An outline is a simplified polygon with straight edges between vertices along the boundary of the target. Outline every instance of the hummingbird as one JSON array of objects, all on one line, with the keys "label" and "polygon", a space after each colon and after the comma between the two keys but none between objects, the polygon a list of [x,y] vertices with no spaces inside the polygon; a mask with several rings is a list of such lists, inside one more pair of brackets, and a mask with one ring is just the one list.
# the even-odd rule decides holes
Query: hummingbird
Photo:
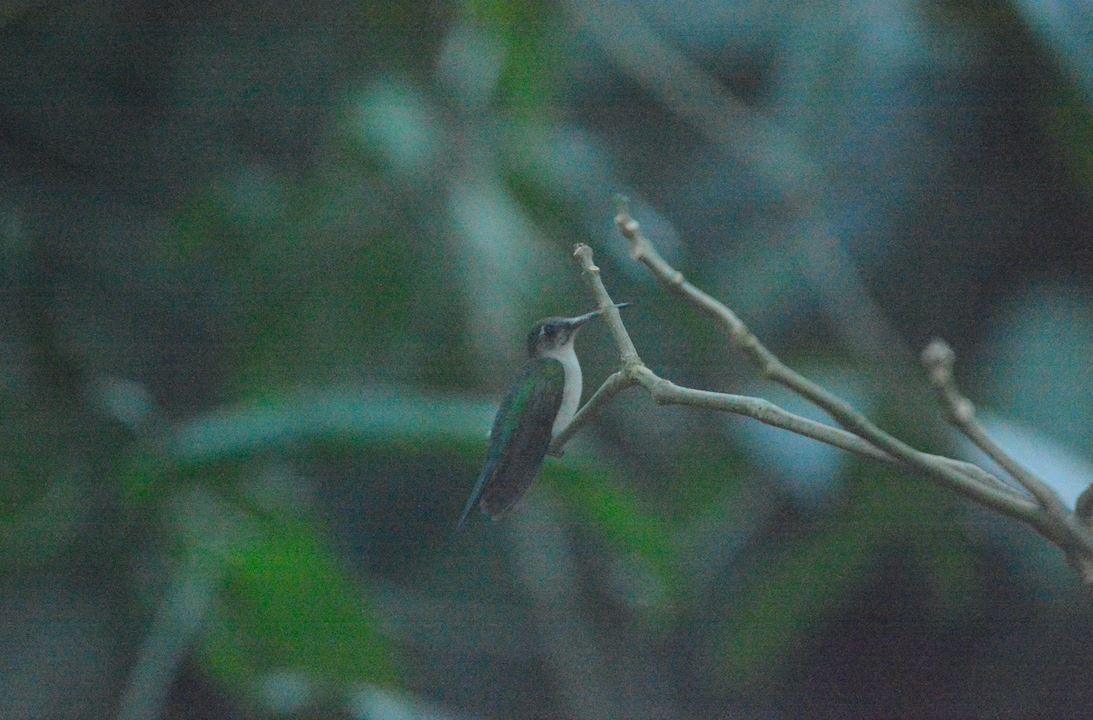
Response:
[{"label": "hummingbird", "polygon": [[[508,510],[524,496],[535,480],[553,436],[572,420],[578,408],[582,389],[582,373],[574,348],[577,332],[584,324],[600,315],[604,311],[600,309],[577,317],[550,317],[537,321],[527,336],[528,362],[501,403],[490,434],[485,464],[462,513],[457,529],[461,528],[475,505],[493,519]],[[614,307],[626,307],[627,302]]]}]

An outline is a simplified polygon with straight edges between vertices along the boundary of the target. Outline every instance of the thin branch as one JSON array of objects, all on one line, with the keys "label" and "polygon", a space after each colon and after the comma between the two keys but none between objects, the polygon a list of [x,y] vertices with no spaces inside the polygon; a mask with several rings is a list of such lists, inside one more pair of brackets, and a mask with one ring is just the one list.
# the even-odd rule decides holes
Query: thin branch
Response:
[{"label": "thin branch", "polygon": [[657,404],[676,404],[734,413],[822,442],[864,458],[871,459],[934,482],[984,506],[1026,523],[1063,550],[1082,582],[1093,587],[1093,532],[1083,522],[1093,511],[1093,500],[1084,495],[1079,504],[1083,517],[1070,512],[1047,485],[999,450],[975,421],[971,403],[957,393],[951,374],[952,360],[935,348],[927,361],[932,381],[957,425],[1006,470],[1033,496],[1029,497],[974,464],[922,452],[883,431],[845,401],[785,365],[759,341],[730,309],[686,281],[684,275],[670,266],[640,232],[640,227],[623,208],[616,219],[620,232],[630,242],[632,257],[646,266],[667,288],[710,316],[726,329],[733,345],[742,350],[765,377],[784,386],[826,411],[841,428],[797,416],[763,399],[681,387],[655,374],[643,364],[596,266],[589,246],[578,245],[574,253],[619,349],[623,367],[609,377],[563,431],[551,443],[550,454],[560,455],[567,441],[589,420],[598,415],[613,397],[633,385],[642,385]]},{"label": "thin branch", "polygon": [[[743,351],[765,377],[788,388],[827,412],[844,430],[803,419],[758,399],[679,388],[656,376],[637,360],[623,369],[642,384],[658,402],[671,402],[737,413],[897,467],[906,472],[929,479],[991,509],[1027,523],[1065,551],[1083,579],[1093,581],[1093,534],[1055,498],[1058,505],[1049,504],[1053,493],[1049,490],[1040,497],[1041,488],[1032,490],[1038,480],[1027,472],[1022,483],[1034,497],[1030,498],[973,464],[922,452],[881,430],[847,402],[781,363],[729,308],[689,283],[682,274],[667,264],[640,230],[640,226],[623,208],[615,220],[621,233],[630,243],[632,258],[642,263],[670,290],[719,322],[727,331],[732,344]],[[591,249],[578,248],[577,254],[597,298],[609,297],[591,260]]]},{"label": "thin branch", "polygon": [[607,290],[602,281],[599,267],[594,264],[592,250],[589,246],[582,243],[575,246],[574,254],[585,278],[591,289],[599,307],[604,309],[603,316],[620,350],[621,360],[625,366],[642,362],[632,341],[622,321],[620,312]]},{"label": "thin branch", "polygon": [[864,457],[889,464],[899,464],[893,457],[846,431],[793,414],[761,398],[715,393],[678,386],[658,376],[644,365],[601,278],[599,268],[594,264],[592,249],[580,243],[573,252],[600,308],[609,308],[604,314],[620,351],[624,369],[611,375],[572,420],[552,441],[550,451],[552,455],[561,455],[565,445],[581,427],[598,414],[615,395],[636,384],[643,385],[657,404],[675,404],[703,407],[750,417],[763,423],[802,435]]},{"label": "thin branch", "polygon": [[842,399],[785,365],[752,334],[738,316],[723,304],[697,288],[686,280],[682,273],[674,269],[661,257],[652,244],[641,232],[638,222],[623,211],[616,218],[616,223],[622,235],[630,242],[632,258],[644,264],[666,287],[718,321],[727,329],[731,342],[748,357],[764,377],[785,387],[821,408],[844,428],[882,447],[895,456],[907,455],[910,448],[888,442],[892,439]]},{"label": "thin branch", "polygon": [[907,463],[924,466],[948,487],[1005,511],[1027,514],[1027,507],[1022,498],[996,478],[990,477],[993,482],[983,483],[980,477],[969,476],[962,467],[943,462],[941,458],[917,450],[884,432],[842,399],[786,366],[753,335],[739,317],[723,304],[689,283],[681,273],[670,266],[641,232],[639,224],[623,210],[615,220],[622,235],[630,242],[632,258],[642,263],[669,289],[721,323],[728,332],[731,342],[745,354],[765,377],[789,389],[824,410],[841,426],[892,457]]},{"label": "thin branch", "polygon": [[768,425],[801,435],[866,458],[889,464],[899,464],[895,459],[848,432],[792,413],[762,398],[706,391],[679,386],[658,376],[643,365],[634,371],[640,384],[649,392],[652,399],[659,405],[682,405],[726,412],[751,418]]},{"label": "thin branch", "polygon": [[[621,353],[624,369],[612,375],[566,427],[552,440],[550,454],[560,454],[566,442],[617,393],[635,384],[643,385],[658,404],[678,404],[709,408],[750,417],[764,423],[800,434],[868,458],[891,464],[896,462],[891,455],[877,449],[848,432],[793,414],[761,398],[715,393],[681,387],[659,377],[643,364],[608,291],[601,280],[600,269],[594,264],[592,248],[584,244],[577,244],[574,254],[599,306],[610,309],[604,314]],[[726,307],[708,299],[726,312],[745,334],[747,329]]]}]

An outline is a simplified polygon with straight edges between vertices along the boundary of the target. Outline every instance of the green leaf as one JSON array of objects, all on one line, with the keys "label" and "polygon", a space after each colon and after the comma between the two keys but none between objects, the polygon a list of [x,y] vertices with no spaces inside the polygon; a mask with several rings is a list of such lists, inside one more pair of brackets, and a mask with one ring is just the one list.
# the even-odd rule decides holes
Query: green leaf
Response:
[{"label": "green leaf", "polygon": [[793,650],[824,610],[834,607],[864,581],[871,564],[872,535],[857,523],[841,523],[831,526],[825,533],[781,547],[776,558],[762,568],[762,578],[757,580],[746,594],[736,615],[728,624],[718,651],[722,666],[733,681],[746,685],[771,674],[788,661]]},{"label": "green leaf", "polygon": [[571,511],[599,533],[616,551],[614,558],[617,591],[624,596],[629,606],[661,625],[680,607],[682,593],[686,587],[676,550],[672,542],[673,529],[670,524],[643,509],[637,495],[623,483],[609,479],[607,470],[592,463],[566,461],[572,464],[553,464],[543,472],[549,483],[563,495]]},{"label": "green leaf", "polygon": [[309,682],[309,696],[341,695],[353,683],[392,685],[395,679],[389,661],[391,653],[378,632],[378,623],[357,584],[349,577],[315,533],[304,522],[288,517],[271,517],[261,520],[259,533],[252,541],[239,543],[226,553],[222,591],[201,648],[207,670],[231,687],[249,689],[258,696],[275,678],[294,677]]},{"label": "green leaf", "polygon": [[341,438],[363,439],[376,444],[436,437],[481,441],[485,437],[494,408],[492,404],[415,397],[409,393],[401,394],[394,388],[375,387],[367,392],[351,389],[296,394],[280,399],[270,399],[241,404],[198,418],[179,426],[173,438],[174,453],[183,461],[204,463],[227,457],[244,457],[258,450],[320,439]]}]

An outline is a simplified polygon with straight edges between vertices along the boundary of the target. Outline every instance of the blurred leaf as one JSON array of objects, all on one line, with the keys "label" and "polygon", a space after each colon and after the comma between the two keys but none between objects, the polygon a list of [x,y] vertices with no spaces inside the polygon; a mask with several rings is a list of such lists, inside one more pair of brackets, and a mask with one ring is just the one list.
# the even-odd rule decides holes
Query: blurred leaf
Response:
[{"label": "blurred leaf", "polygon": [[1093,187],[1093,106],[1074,84],[1052,83],[1044,89],[1045,97],[1039,109],[1046,138],[1055,143],[1059,159],[1072,171],[1077,186],[1085,191],[1086,205]]},{"label": "blurred leaf", "polygon": [[123,459],[115,471],[119,490],[119,499],[123,508],[131,512],[135,512],[155,501],[164,489],[169,478],[168,470],[173,469],[173,465],[165,459],[160,451],[146,448],[136,448],[130,457]]},{"label": "blurred leaf", "polygon": [[31,501],[23,503],[17,510],[0,515],[0,561],[17,564],[34,564],[48,559],[63,551],[76,541],[88,517],[86,501],[73,478],[53,477],[43,486],[43,492]]},{"label": "blurred leaf", "polygon": [[0,399],[0,501],[0,558],[8,562],[33,564],[54,556],[77,538],[90,514],[88,506],[89,499],[81,477],[90,470],[78,420],[62,408],[16,394],[1,394]]},{"label": "blurred leaf", "polygon": [[501,90],[504,104],[507,110],[526,115],[534,115],[542,112],[554,99],[555,81],[565,64],[565,58],[561,55],[560,28],[556,14],[556,6],[541,1],[523,2],[516,0],[476,0],[468,4],[467,15],[500,36],[505,46],[505,63],[501,78]]},{"label": "blurred leaf", "polygon": [[379,154],[395,172],[409,178],[420,177],[434,166],[440,152],[439,142],[442,136],[442,128],[438,123],[437,112],[421,89],[410,82],[391,77],[378,80],[361,92],[355,103],[350,122],[353,130],[364,147]]},{"label": "blurred leaf", "polygon": [[832,523],[814,536],[779,546],[758,571],[759,575],[744,593],[716,648],[718,664],[734,682],[747,686],[761,679],[775,675],[789,663],[792,651],[805,639],[812,635],[810,629],[821,619],[824,612],[836,607],[866,580],[867,572],[872,564],[873,537],[863,523]]},{"label": "blurred leaf", "polygon": [[286,397],[239,404],[179,425],[173,439],[173,451],[181,461],[204,463],[231,456],[244,456],[256,450],[289,445],[310,440],[339,437],[361,439],[380,444],[413,438],[448,437],[482,439],[490,425],[494,408],[492,404],[457,400],[429,399],[412,392],[403,393],[392,387],[375,387],[369,390],[341,389],[297,393]]},{"label": "blurred leaf", "polygon": [[621,479],[611,478],[608,470],[592,461],[568,456],[565,463],[552,463],[542,471],[547,482],[566,499],[571,512],[582,519],[584,524],[600,533],[613,548],[612,569],[616,598],[640,615],[653,618],[661,623],[680,609],[686,586],[676,549],[672,542],[672,527],[661,518],[642,507],[637,496]]},{"label": "blurred leaf", "polygon": [[1012,303],[997,323],[990,352],[985,400],[1009,417],[1025,422],[1050,434],[1059,433],[1082,452],[1093,455],[1093,346],[1093,296],[1087,290],[1056,282],[1030,284],[1022,298]]},{"label": "blurred leaf", "polygon": [[894,552],[905,559],[932,592],[928,599],[934,616],[950,624],[960,619],[963,614],[981,607],[982,567],[981,548],[969,543],[959,525],[953,524],[953,513],[939,510],[958,501],[943,490],[918,479],[869,474],[851,485],[849,503],[809,536],[771,544],[740,596],[733,599],[735,605],[716,651],[729,678],[747,685],[780,673],[793,662],[794,651],[813,638],[831,614],[855,604],[854,595],[869,582],[872,571],[886,554]]},{"label": "blurred leaf", "polygon": [[1056,57],[1061,65],[1084,94],[1084,102],[1087,107],[1093,104],[1093,18],[1088,3],[1078,0],[1016,0],[1011,4],[1020,12],[1027,23]]},{"label": "blurred leaf", "polygon": [[419,348],[407,342],[407,333],[418,323],[426,324],[437,309],[427,301],[414,302],[414,289],[436,282],[436,273],[421,270],[427,259],[415,251],[396,224],[372,229],[362,238],[360,229],[347,229],[345,216],[356,217],[357,208],[327,207],[316,200],[353,202],[315,181],[303,188],[292,187],[256,172],[241,172],[233,181],[190,201],[175,219],[173,264],[186,276],[216,271],[218,300],[234,310],[229,322],[231,355],[225,361],[235,374],[232,385],[243,392],[303,382],[342,382],[357,378],[362,358],[380,364],[390,351],[408,355]]},{"label": "blurred leaf", "polygon": [[[979,412],[979,418],[988,434],[1004,452],[1035,474],[1057,493],[1066,505],[1073,509],[1079,495],[1093,483],[1093,461],[1053,436],[1028,425]],[[968,441],[964,439],[965,450],[974,461],[1000,478],[1009,478],[1002,469]],[[1018,488],[1015,481],[1010,480],[1011,484]]]},{"label": "blurred leaf", "polygon": [[234,688],[244,688],[257,695],[276,673],[286,673],[309,684],[309,693],[324,697],[332,693],[346,693],[351,683],[364,681],[387,686],[395,681],[389,661],[392,653],[379,636],[378,623],[359,590],[307,523],[291,517],[272,515],[256,519],[257,536],[228,550],[224,558],[224,587],[203,640],[202,651],[209,671]]}]

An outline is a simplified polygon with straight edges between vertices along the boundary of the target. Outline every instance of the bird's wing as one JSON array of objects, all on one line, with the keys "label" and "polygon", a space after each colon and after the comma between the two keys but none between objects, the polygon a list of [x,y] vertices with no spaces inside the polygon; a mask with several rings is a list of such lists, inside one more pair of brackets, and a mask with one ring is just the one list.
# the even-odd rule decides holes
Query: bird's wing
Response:
[{"label": "bird's wing", "polygon": [[524,495],[533,483],[550,443],[553,423],[562,401],[564,382],[564,369],[560,362],[551,358],[538,358],[526,366],[502,402],[490,435],[486,462],[460,519],[461,525],[475,505],[479,505],[485,514],[494,517],[506,511]]}]

